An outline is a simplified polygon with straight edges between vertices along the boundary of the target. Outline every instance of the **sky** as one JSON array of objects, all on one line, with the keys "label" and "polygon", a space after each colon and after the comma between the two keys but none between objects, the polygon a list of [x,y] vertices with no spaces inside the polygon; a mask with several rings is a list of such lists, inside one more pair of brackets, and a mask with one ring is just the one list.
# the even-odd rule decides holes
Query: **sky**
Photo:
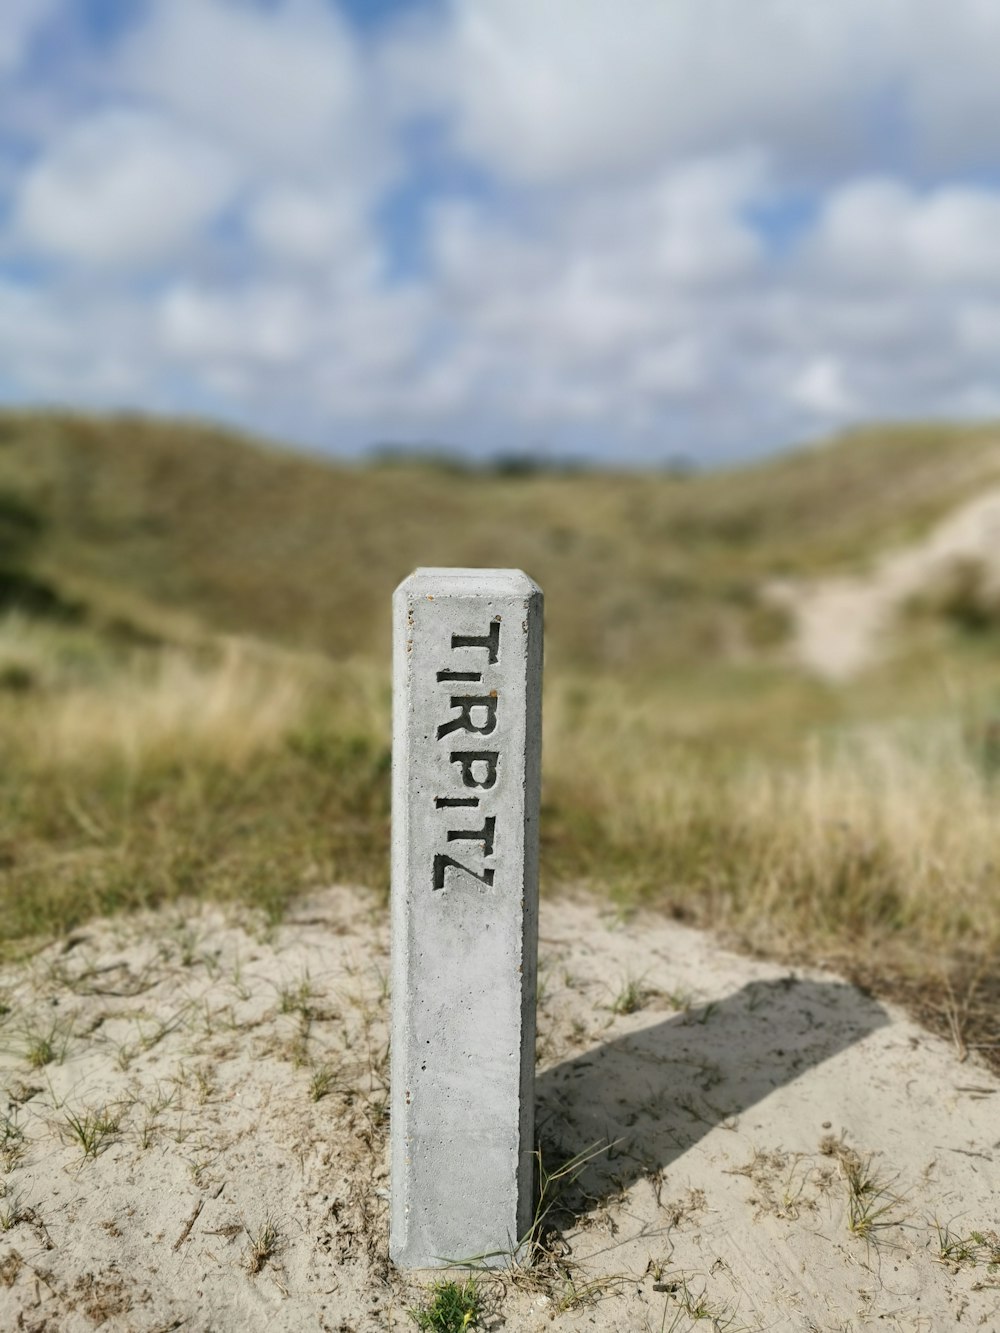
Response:
[{"label": "sky", "polygon": [[745,459],[872,420],[1000,417],[1000,5],[994,0],[1,0],[0,5],[0,402],[203,416],[344,456],[385,444],[647,465],[683,457],[704,466]]}]

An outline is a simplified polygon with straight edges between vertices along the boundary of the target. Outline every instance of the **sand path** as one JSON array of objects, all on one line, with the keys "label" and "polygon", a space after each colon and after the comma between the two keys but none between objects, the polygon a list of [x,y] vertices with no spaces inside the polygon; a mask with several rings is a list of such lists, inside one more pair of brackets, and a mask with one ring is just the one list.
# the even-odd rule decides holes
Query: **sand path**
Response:
[{"label": "sand path", "polygon": [[935,528],[924,541],[884,556],[868,576],[830,578],[802,584],[783,584],[770,590],[777,601],[792,611],[796,626],[793,650],[797,659],[810,669],[832,680],[846,680],[863,669],[881,652],[894,618],[906,601],[927,588],[958,562],[971,561],[981,565],[989,580],[1000,585],[1000,488],[993,489],[961,507]]}]

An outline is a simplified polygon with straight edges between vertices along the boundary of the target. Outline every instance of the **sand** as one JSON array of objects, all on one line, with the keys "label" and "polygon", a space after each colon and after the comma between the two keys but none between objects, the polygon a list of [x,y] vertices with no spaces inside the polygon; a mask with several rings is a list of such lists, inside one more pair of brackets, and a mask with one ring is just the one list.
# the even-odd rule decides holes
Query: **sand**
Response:
[{"label": "sand", "polygon": [[798,663],[831,680],[848,680],[883,655],[891,641],[892,625],[908,601],[928,589],[958,565],[967,563],[983,570],[987,588],[1000,595],[1000,488],[993,488],[955,510],[921,541],[884,555],[867,575],[839,576],[798,583],[787,581],[770,585],[768,592],[775,602],[791,611],[795,624],[793,655]]},{"label": "sand", "polygon": [[[539,1025],[539,1127],[543,1166],[551,1172],[576,1155],[596,1152],[553,1208],[535,1269],[480,1278],[487,1308],[479,1327],[500,1329],[673,1330],[1000,1330],[1000,1082],[984,1067],[832,975],[739,958],[706,935],[650,915],[621,920],[589,901],[557,901],[543,907]],[[279,928],[213,907],[98,923],[2,972],[0,1175],[0,1329],[79,1331],[377,1330],[409,1328],[430,1276],[398,1273],[387,1262],[388,935],[385,914],[365,892],[334,888],[306,902]]]}]

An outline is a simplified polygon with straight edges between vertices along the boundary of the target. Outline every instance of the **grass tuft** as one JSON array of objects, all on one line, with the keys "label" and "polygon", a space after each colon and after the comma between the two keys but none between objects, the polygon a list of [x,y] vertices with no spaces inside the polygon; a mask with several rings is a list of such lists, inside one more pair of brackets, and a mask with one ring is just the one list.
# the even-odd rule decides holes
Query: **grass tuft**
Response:
[{"label": "grass tuft", "polygon": [[426,1301],[422,1306],[412,1308],[409,1312],[418,1329],[431,1333],[461,1333],[477,1327],[477,1321],[483,1309],[483,1301],[475,1278],[470,1277],[463,1282],[444,1280],[434,1283],[428,1291]]},{"label": "grass tuft", "polygon": [[70,1026],[64,1021],[54,1020],[47,1025],[35,1025],[27,1022],[22,1030],[23,1048],[23,1057],[30,1068],[38,1070],[52,1063],[61,1063],[65,1056],[71,1034]]},{"label": "grass tuft", "polygon": [[96,1158],[118,1137],[120,1117],[109,1114],[106,1108],[77,1111],[67,1109],[63,1111],[61,1130],[65,1140],[80,1147],[84,1160]]},{"label": "grass tuft", "polygon": [[643,979],[627,978],[613,1000],[610,1007],[612,1013],[616,1015],[628,1015],[643,1009],[648,999],[656,994],[655,990],[644,985]]},{"label": "grass tuft", "polygon": [[0,1162],[4,1171],[10,1173],[21,1161],[25,1152],[25,1138],[23,1129],[16,1121],[16,1109],[11,1113],[0,1114]]},{"label": "grass tuft", "polygon": [[835,1153],[847,1193],[847,1225],[851,1234],[868,1241],[875,1241],[883,1230],[899,1225],[901,1220],[898,1211],[904,1200],[892,1190],[895,1182],[880,1175],[875,1169],[874,1154],[860,1155],[842,1143],[837,1145]]},{"label": "grass tuft", "polygon": [[337,1070],[329,1064],[323,1064],[314,1069],[310,1077],[309,1090],[310,1099],[314,1102],[318,1102],[333,1091],[337,1083]]},{"label": "grass tuft", "polygon": [[959,1267],[983,1264],[990,1276],[1000,1273],[1000,1234],[994,1230],[971,1229],[965,1234],[954,1232],[949,1225],[935,1220],[933,1224],[937,1235],[940,1260],[957,1270]]},{"label": "grass tuft", "polygon": [[244,1226],[249,1243],[244,1258],[244,1265],[248,1275],[257,1276],[277,1253],[281,1242],[281,1235],[274,1217],[269,1213],[260,1226],[253,1231]]}]

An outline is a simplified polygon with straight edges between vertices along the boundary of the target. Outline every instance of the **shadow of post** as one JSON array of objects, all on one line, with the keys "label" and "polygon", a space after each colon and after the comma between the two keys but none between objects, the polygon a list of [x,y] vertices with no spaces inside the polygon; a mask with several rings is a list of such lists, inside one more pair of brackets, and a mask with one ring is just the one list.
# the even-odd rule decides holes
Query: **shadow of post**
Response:
[{"label": "shadow of post", "polygon": [[655,1178],[717,1125],[726,1125],[762,1099],[871,1034],[890,1020],[882,1007],[850,984],[788,978],[748,984],[722,1001],[710,1003],[614,1039],[546,1070],[537,1080],[537,1130],[547,1168],[597,1147],[604,1148],[588,1161],[561,1205],[577,1216],[646,1176]]}]

